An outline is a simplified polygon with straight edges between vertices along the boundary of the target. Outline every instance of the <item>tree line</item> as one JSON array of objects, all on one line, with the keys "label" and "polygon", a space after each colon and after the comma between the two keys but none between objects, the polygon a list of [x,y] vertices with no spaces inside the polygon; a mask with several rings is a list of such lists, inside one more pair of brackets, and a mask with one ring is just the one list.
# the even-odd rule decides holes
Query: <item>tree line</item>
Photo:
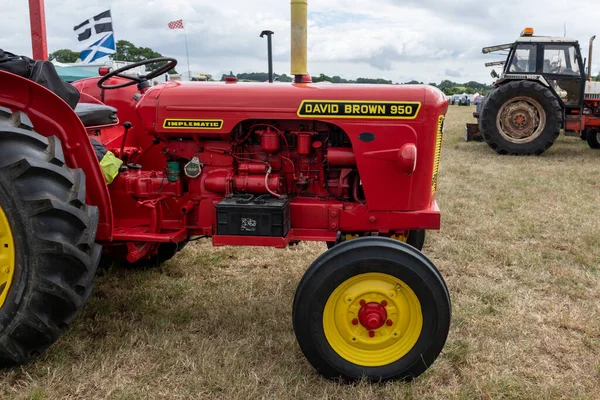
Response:
[{"label": "tree line", "polygon": [[[475,93],[486,94],[493,86],[474,81],[470,81],[465,83],[459,83],[448,80],[444,80],[439,83],[431,82],[427,84],[437,87],[448,95],[468,93],[466,94],[473,94]],[[393,81],[379,78],[357,78],[356,80],[346,79],[339,76],[329,76],[322,73],[317,76],[312,76],[312,82],[319,82],[343,83],[364,84],[394,84]],[[220,81],[225,81],[226,77],[231,76],[235,77],[240,81],[253,81],[264,82],[268,80],[268,73],[264,72],[241,73],[235,74],[232,71],[228,74],[223,74]],[[281,82],[292,82],[293,78],[285,74],[274,74],[274,79]],[[397,84],[424,84],[424,82],[414,80]]]},{"label": "tree line", "polygon": [[[130,61],[134,62],[154,58],[162,57],[162,54],[150,48],[136,46],[131,42],[123,40],[119,40],[116,44],[116,53],[112,56],[113,60]],[[463,93],[472,94],[476,93],[485,94],[493,87],[482,83],[471,81],[464,83],[459,83],[448,80],[443,80],[438,84],[430,81],[429,85],[437,87],[447,95],[461,94]],[[361,77],[354,80],[350,79],[346,79],[336,75],[332,77],[322,73],[312,77],[312,82],[321,82],[363,84],[393,84],[393,81],[380,78],[365,78]],[[50,60],[56,60],[63,63],[75,63],[80,57],[80,53],[67,49],[61,49],[50,54]],[[264,72],[239,73],[235,75],[232,70],[229,75],[223,74],[220,81],[224,81],[227,76],[234,76],[240,81],[253,81],[264,82],[268,80],[268,73]],[[286,74],[274,74],[275,80],[282,82],[293,82],[293,77]],[[395,84],[421,84],[425,83],[414,80],[407,82]],[[154,69],[159,65],[150,65],[148,69]],[[212,76],[206,74],[208,80],[213,80]],[[177,73],[174,69],[170,73]]]}]

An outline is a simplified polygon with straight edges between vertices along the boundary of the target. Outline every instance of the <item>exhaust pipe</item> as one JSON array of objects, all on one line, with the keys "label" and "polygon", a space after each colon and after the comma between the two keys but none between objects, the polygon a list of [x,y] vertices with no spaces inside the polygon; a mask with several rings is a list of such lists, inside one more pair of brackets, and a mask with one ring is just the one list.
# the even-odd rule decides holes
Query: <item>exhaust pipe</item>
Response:
[{"label": "exhaust pipe", "polygon": [[261,32],[260,37],[263,38],[266,34],[267,38],[268,58],[268,77],[269,83],[273,83],[273,69],[272,48],[272,36],[275,32],[268,30],[266,30]]},{"label": "exhaust pipe", "polygon": [[592,79],[592,63],[593,47],[593,43],[596,38],[596,35],[595,35],[590,39],[589,44],[589,49],[588,68],[588,80],[591,81]]},{"label": "exhaust pipe", "polygon": [[294,83],[302,83],[302,77],[308,73],[307,68],[307,24],[308,16],[307,14],[308,0],[291,0],[291,74],[294,75]]}]

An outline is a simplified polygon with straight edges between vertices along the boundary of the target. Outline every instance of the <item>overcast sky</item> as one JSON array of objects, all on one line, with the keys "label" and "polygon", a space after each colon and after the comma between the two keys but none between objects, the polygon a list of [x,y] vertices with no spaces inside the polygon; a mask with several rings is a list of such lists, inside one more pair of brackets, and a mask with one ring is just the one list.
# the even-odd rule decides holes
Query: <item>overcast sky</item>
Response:
[{"label": "overcast sky", "polygon": [[[474,0],[309,0],[309,71],[313,76],[322,73],[350,78],[367,77],[388,79],[398,82],[413,80],[438,83],[442,80],[492,82],[484,62],[497,60],[503,57],[481,54],[481,47],[513,41],[525,26],[534,26],[536,34],[562,36],[566,22],[568,35],[579,40],[586,58],[589,37],[600,32],[600,8],[597,0],[504,0],[498,1]],[[166,56],[174,56],[180,61],[179,72],[187,70],[183,30],[168,30],[167,22],[182,18],[186,27],[192,72],[218,75],[231,70],[235,73],[266,71],[266,39],[259,39],[259,33],[265,29],[273,30],[275,73],[289,73],[289,0],[113,0],[46,0],[46,19],[50,52],[64,47],[81,51],[73,26],[111,7],[116,38],[128,40],[139,46],[151,47]],[[2,4],[0,31],[0,48],[23,55],[31,55],[28,0],[0,0]],[[594,72],[599,73],[600,53],[598,49],[595,53]]]}]

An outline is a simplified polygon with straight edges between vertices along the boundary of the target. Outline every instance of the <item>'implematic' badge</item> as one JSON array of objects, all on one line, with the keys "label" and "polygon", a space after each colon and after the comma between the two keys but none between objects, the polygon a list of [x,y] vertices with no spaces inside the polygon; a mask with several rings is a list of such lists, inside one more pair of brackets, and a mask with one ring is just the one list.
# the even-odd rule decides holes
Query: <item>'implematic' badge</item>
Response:
[{"label": "'implematic' badge", "polygon": [[304,100],[299,107],[297,114],[299,117],[310,118],[320,117],[323,118],[343,118],[366,119],[404,119],[411,120],[417,117],[421,106],[421,102],[412,102],[368,101],[319,100]]},{"label": "'implematic' badge", "polygon": [[223,120],[207,119],[165,119],[163,124],[163,128],[168,129],[186,129],[209,130],[218,130],[222,128],[223,124]]}]

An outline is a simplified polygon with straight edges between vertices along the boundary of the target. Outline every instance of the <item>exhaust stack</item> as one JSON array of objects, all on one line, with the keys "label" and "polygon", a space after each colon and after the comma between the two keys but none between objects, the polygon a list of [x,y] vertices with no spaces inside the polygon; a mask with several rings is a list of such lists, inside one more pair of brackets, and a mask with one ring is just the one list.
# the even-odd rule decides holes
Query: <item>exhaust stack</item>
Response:
[{"label": "exhaust stack", "polygon": [[593,47],[593,43],[596,38],[596,35],[592,36],[589,43],[589,49],[588,68],[588,80],[590,80],[591,81],[593,76],[592,73],[592,65]]},{"label": "exhaust stack", "polygon": [[291,0],[291,74],[294,75],[294,83],[302,83],[302,77],[308,73],[307,68],[307,24],[308,16],[307,14],[308,0]]}]

